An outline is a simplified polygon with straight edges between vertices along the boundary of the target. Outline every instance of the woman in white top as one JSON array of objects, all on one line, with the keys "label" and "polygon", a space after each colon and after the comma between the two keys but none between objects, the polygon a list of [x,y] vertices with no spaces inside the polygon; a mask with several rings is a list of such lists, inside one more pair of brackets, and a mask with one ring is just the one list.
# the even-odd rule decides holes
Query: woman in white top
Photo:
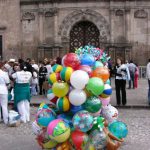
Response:
[{"label": "woman in white top", "polygon": [[0,104],[2,108],[3,119],[5,124],[8,124],[8,91],[7,86],[10,82],[9,78],[8,73],[3,71],[2,68],[3,68],[3,64],[1,62],[0,67]]},{"label": "woman in white top", "polygon": [[121,59],[119,58],[117,59],[117,63],[114,69],[115,78],[115,82],[116,94],[117,105],[120,105],[122,100],[122,104],[125,105],[126,105],[127,101],[126,96],[126,80],[130,80],[130,76],[129,71],[127,65],[123,64]]},{"label": "woman in white top", "polygon": [[24,123],[28,122],[29,120],[30,122],[30,102],[29,104],[31,96],[30,93],[30,84],[29,84],[31,80],[32,76],[32,75],[29,71],[25,71],[27,70],[27,67],[22,64],[20,66],[20,71],[15,72],[17,73],[12,74],[12,78],[15,79],[14,90],[14,103],[15,105],[18,109],[19,113],[21,116],[21,121]]}]

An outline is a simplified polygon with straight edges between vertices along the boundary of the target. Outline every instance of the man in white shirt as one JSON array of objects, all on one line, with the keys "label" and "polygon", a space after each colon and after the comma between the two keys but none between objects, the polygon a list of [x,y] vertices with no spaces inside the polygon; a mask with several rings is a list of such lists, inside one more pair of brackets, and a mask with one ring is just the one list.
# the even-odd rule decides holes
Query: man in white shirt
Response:
[{"label": "man in white shirt", "polygon": [[4,72],[2,69],[3,65],[1,63],[0,68],[0,104],[2,108],[3,119],[5,124],[9,123],[8,122],[8,91],[7,86],[10,82],[8,75],[8,73]]}]

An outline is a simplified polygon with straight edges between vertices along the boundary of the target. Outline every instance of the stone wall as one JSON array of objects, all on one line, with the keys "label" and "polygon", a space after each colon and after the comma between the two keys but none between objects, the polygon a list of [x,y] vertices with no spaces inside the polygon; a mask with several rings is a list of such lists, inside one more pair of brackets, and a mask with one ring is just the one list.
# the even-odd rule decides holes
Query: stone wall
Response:
[{"label": "stone wall", "polygon": [[[38,55],[38,51],[39,47],[45,45],[50,48],[53,52],[53,56],[56,56],[55,50],[53,49],[56,45],[63,46],[63,49],[56,55],[64,55],[69,49],[69,34],[74,24],[80,21],[87,20],[92,22],[96,25],[100,32],[100,43],[101,47],[105,47],[109,45],[112,45],[120,48],[125,46],[127,49],[131,49],[131,53],[125,54],[129,56],[126,58],[131,58],[135,61],[141,65],[146,65],[147,60],[150,56],[150,45],[149,47],[150,39],[149,35],[150,29],[150,1],[139,0],[135,1],[130,0],[126,1],[121,0],[119,1],[110,0],[100,1],[92,0],[87,2],[83,1],[72,2],[68,0],[59,2],[50,0],[45,0],[41,2],[40,1],[24,0],[18,1],[20,0],[0,0],[0,19],[2,20],[0,23],[0,32],[4,37],[4,44],[3,53],[5,58],[12,57],[21,57],[25,58],[30,57],[37,59]],[[113,47],[113,48],[115,52],[115,48]]]},{"label": "stone wall", "polygon": [[21,49],[20,40],[21,35],[20,24],[20,0],[0,0],[0,33],[3,37],[3,53],[4,59],[8,59],[12,57],[16,58],[18,58],[16,57],[21,55],[20,47]]}]

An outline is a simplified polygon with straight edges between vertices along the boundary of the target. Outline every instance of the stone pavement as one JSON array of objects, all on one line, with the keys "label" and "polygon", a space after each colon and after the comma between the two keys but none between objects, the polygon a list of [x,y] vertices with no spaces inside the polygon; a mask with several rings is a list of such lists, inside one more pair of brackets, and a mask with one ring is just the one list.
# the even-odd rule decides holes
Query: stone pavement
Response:
[{"label": "stone pavement", "polygon": [[[150,110],[146,109],[118,109],[119,113],[119,120],[123,121],[124,122],[128,125],[129,133],[125,141],[120,149],[121,150],[150,150],[150,144],[149,140],[150,136]],[[41,150],[41,149],[38,145],[35,140],[35,136],[32,132],[31,123],[25,124],[21,124],[21,126],[14,128],[7,127],[3,124],[0,124],[0,150]],[[32,107],[31,111],[32,117],[32,122],[35,117],[36,109],[38,108]]]},{"label": "stone pavement", "polygon": [[[129,89],[131,90],[127,89],[126,92],[127,90],[127,106],[124,108],[144,108],[148,107],[149,108],[147,100],[148,84],[146,79],[140,79],[139,82],[139,87],[136,89]],[[42,102],[46,102],[46,103],[50,102],[46,99],[46,96],[36,96],[32,97],[31,103],[35,105],[37,105],[41,103]],[[114,79],[112,79],[112,83],[113,93],[111,97],[111,104],[115,106],[116,105],[116,101],[115,88]],[[127,86],[128,88],[128,84],[127,82]]]}]

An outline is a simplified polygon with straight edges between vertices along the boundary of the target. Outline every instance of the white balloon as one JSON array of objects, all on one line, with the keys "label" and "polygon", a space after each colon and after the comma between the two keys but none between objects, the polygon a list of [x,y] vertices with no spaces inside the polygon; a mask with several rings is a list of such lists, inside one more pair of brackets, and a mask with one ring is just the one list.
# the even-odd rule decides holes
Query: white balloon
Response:
[{"label": "white balloon", "polygon": [[102,108],[102,116],[109,122],[107,123],[111,123],[115,121],[116,119],[117,121],[118,115],[118,110],[114,107],[110,105],[107,106],[103,107]]},{"label": "white balloon", "polygon": [[78,71],[74,71],[71,76],[70,81],[72,86],[77,89],[84,89],[89,80],[89,76],[86,72],[81,70],[76,70]]},{"label": "white balloon", "polygon": [[79,106],[83,104],[86,100],[87,97],[85,92],[84,91],[84,90],[75,89],[71,91],[69,95],[69,100],[71,104],[75,106]]}]

